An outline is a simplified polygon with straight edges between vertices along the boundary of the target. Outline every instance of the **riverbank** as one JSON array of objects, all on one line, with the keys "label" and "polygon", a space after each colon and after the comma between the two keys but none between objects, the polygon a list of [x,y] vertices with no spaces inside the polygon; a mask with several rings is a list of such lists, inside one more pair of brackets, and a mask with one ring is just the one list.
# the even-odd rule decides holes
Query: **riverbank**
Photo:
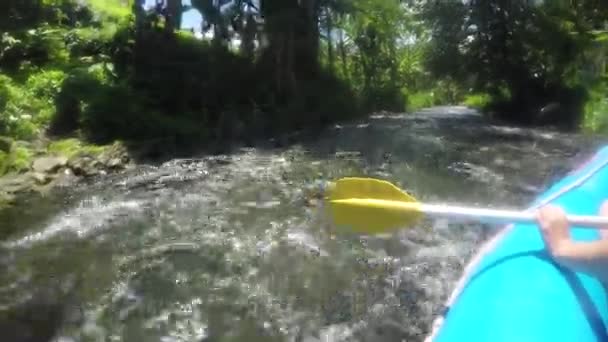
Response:
[{"label": "riverbank", "polygon": [[[53,139],[42,137],[31,142],[15,141],[5,137],[0,137],[0,210],[14,204],[21,196],[32,195],[45,195],[57,188],[68,188],[96,178],[102,181],[104,176],[120,173],[146,164],[157,165],[179,158],[190,158],[221,154],[230,154],[242,147],[253,147],[263,150],[270,150],[286,148],[295,144],[312,144],[323,134],[347,125],[364,125],[369,120],[351,120],[338,123],[332,128],[317,130],[303,130],[286,133],[271,138],[253,137],[246,139],[224,141],[220,140],[196,143],[191,143],[186,146],[168,138],[135,142],[116,141],[107,145],[90,144],[79,138]],[[453,118],[469,117],[472,125],[480,122],[491,123],[470,106],[458,106],[434,107],[408,114],[412,121],[420,120],[433,122],[432,118],[423,119],[428,115],[435,116],[443,114]],[[388,116],[403,117],[403,114],[379,112],[370,114],[369,118]],[[516,128],[512,126],[505,126],[505,130],[525,131],[525,128]],[[522,187],[516,184],[509,185],[523,191]],[[502,123],[491,121],[499,127]],[[547,132],[549,137],[558,132],[551,133]],[[518,141],[519,137],[516,133],[514,138]],[[2,158],[2,152],[7,157]]]},{"label": "riverbank", "polygon": [[319,130],[293,131],[292,132],[266,138],[252,136],[246,139],[224,141],[220,140],[181,144],[170,138],[132,142],[118,141],[105,145],[90,144],[79,138],[53,139],[42,137],[30,142],[26,141],[15,141],[7,137],[0,137],[0,210],[10,207],[22,197],[30,195],[45,195],[57,188],[67,188],[95,178],[100,179],[106,176],[123,172],[144,164],[158,164],[178,158],[190,158],[198,156],[230,153],[234,149],[254,146],[265,149],[286,147],[298,142],[313,140]]},{"label": "riverbank", "polygon": [[122,171],[134,166],[132,154],[123,143],[117,142],[107,145],[91,145],[75,138],[57,140],[39,139],[33,142],[13,141],[8,138],[2,138],[0,146],[3,156],[0,160],[0,209],[11,205],[21,196],[31,194],[43,195],[57,187],[67,187],[89,178]]}]

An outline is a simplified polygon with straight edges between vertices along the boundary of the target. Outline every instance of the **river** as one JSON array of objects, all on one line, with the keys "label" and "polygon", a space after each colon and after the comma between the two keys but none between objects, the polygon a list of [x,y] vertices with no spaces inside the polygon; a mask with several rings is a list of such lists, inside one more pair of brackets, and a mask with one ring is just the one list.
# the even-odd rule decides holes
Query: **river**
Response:
[{"label": "river", "polygon": [[0,334],[11,341],[42,341],[57,331],[57,341],[206,341],[291,341],[295,342],[360,341],[421,341],[471,255],[497,228],[479,224],[453,224],[425,221],[419,226],[397,232],[391,236],[358,236],[334,232],[314,196],[325,182],[345,176],[364,175],[391,180],[424,202],[505,208],[524,208],[538,193],[595,150],[602,141],[580,135],[492,124],[463,107],[436,107],[412,114],[379,113],[364,121],[330,127],[319,136],[283,147],[240,148],[229,154],[172,160],[161,164],[139,165],[135,169],[26,201],[1,216],[0,226],[14,233],[0,245],[0,303],[2,310]]}]

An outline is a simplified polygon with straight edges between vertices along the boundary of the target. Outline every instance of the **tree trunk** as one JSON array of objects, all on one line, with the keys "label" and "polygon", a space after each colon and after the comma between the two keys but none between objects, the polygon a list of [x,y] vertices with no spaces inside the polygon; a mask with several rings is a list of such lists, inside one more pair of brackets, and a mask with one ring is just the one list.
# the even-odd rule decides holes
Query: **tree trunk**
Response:
[{"label": "tree trunk", "polygon": [[327,28],[326,26],[327,32],[327,43],[328,63],[330,72],[333,72],[334,68],[335,60],[333,47],[333,43],[331,35],[333,27],[332,14],[332,13],[328,8],[327,11]]},{"label": "tree trunk", "polygon": [[257,24],[253,15],[248,13],[246,20],[241,36],[241,43],[240,50],[241,48],[241,53],[249,59],[253,61],[255,50],[255,42],[257,30]]},{"label": "tree trunk", "polygon": [[181,29],[182,17],[182,13],[183,9],[182,0],[167,0],[167,30],[173,31]]},{"label": "tree trunk", "polygon": [[302,27],[298,29],[299,37],[295,38],[300,41],[299,48],[297,52],[297,56],[301,57],[299,63],[299,69],[308,77],[317,73],[318,69],[319,41],[319,29],[318,22],[320,6],[320,2],[317,0],[304,0],[300,2],[300,10],[302,17]]},{"label": "tree trunk", "polygon": [[399,87],[399,77],[397,68],[397,64],[396,49],[394,44],[389,44],[390,58],[390,74],[391,86],[395,87]]},{"label": "tree trunk", "polygon": [[341,57],[342,61],[343,77],[348,77],[347,60],[346,51],[344,39],[344,31],[340,28],[339,35],[339,50]]},{"label": "tree trunk", "polygon": [[274,73],[276,88],[283,96],[289,96],[297,87],[297,81],[304,78],[311,79],[318,71],[318,62],[319,32],[317,23],[318,17],[318,0],[263,0],[261,4],[262,14],[266,21],[265,30],[268,40],[268,46],[265,50],[264,54],[267,61],[274,61],[274,66],[270,66],[270,72]]},{"label": "tree trunk", "polygon": [[144,27],[145,23],[145,12],[143,8],[143,6],[145,2],[145,0],[136,0],[133,2],[132,11],[133,15],[134,13],[135,19],[135,24],[137,34],[141,33]]}]

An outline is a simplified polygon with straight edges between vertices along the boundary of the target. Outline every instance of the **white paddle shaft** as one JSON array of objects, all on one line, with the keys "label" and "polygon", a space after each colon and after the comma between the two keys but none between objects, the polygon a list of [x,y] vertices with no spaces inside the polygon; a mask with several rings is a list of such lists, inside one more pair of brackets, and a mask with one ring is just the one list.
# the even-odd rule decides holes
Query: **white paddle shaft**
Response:
[{"label": "white paddle shaft", "polygon": [[[479,220],[483,222],[510,223],[537,223],[536,217],[534,212],[489,209],[443,205],[424,204],[420,204],[420,210],[427,215],[435,217],[440,217],[456,219],[470,219]],[[594,229],[608,229],[608,217],[595,216],[567,215],[567,219],[571,226]]]}]

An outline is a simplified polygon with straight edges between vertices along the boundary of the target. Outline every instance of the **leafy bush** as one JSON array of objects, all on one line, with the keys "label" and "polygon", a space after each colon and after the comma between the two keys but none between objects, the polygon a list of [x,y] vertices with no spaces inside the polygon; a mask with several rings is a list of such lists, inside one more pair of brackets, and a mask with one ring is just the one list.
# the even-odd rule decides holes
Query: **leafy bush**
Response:
[{"label": "leafy bush", "polygon": [[371,111],[381,110],[402,111],[406,108],[406,99],[400,89],[391,85],[384,86],[377,86],[364,90],[361,95],[362,96],[365,109]]},{"label": "leafy bush", "polygon": [[144,139],[175,135],[190,135],[203,129],[192,120],[167,115],[155,110],[148,97],[137,92],[125,83],[113,84],[100,65],[94,65],[85,69],[80,69],[65,79],[61,91],[57,97],[57,113],[51,126],[51,132],[57,134],[66,134],[80,128],[86,136],[97,142],[108,142],[118,139]]},{"label": "leafy bush", "polygon": [[7,1],[5,0],[0,2],[0,31],[19,30],[31,28],[44,23],[63,26],[75,26],[79,24],[88,24],[92,19],[92,13],[83,1],[73,0],[27,0]]},{"label": "leafy bush", "polygon": [[17,144],[13,149],[11,158],[9,166],[9,171],[11,170],[19,172],[24,170],[28,170],[33,160],[34,155],[32,151],[26,147],[21,145]]},{"label": "leafy bush", "polygon": [[109,59],[111,55],[121,48],[125,48],[128,42],[120,38],[124,35],[124,31],[129,29],[129,22],[126,20],[119,22],[107,22],[100,27],[89,26],[76,28],[71,30],[66,34],[65,39],[66,47],[72,58],[77,58],[86,56],[95,58],[98,60],[105,59]]},{"label": "leafy bush", "polygon": [[[91,10],[81,9],[75,0],[44,0],[41,10],[52,9],[53,13],[46,13],[32,26],[6,33],[0,48],[0,64],[8,77],[0,78],[0,133],[26,140],[34,138],[48,126],[50,134],[57,136],[82,134],[96,142],[110,142],[116,139],[137,140],[169,137],[181,141],[216,138],[240,137],[317,126],[358,115],[364,104],[373,105],[382,104],[388,108],[402,110],[404,106],[404,96],[393,83],[378,85],[361,97],[353,91],[351,83],[338,80],[332,72],[314,69],[314,75],[297,75],[293,93],[288,94],[272,75],[277,73],[273,58],[269,66],[244,56],[222,45],[199,40],[190,34],[169,34],[162,28],[147,26],[136,32],[131,8],[121,0],[90,0],[85,3]],[[49,147],[53,153],[72,153],[79,148],[68,141]]]},{"label": "leafy bush", "polygon": [[608,133],[608,84],[605,82],[601,82],[594,86],[590,91],[589,98],[584,107],[584,119],[581,127],[586,131]]},{"label": "leafy bush", "polygon": [[54,134],[67,134],[72,132],[78,128],[80,124],[80,117],[82,112],[92,97],[96,96],[98,89],[102,87],[102,81],[96,78],[94,74],[89,72],[89,68],[77,68],[63,81],[60,91],[55,99],[56,109],[56,115],[54,116],[50,126],[50,132]]},{"label": "leafy bush", "polygon": [[459,103],[464,96],[464,92],[461,86],[456,82],[448,78],[444,79],[441,79],[435,82],[429,87],[424,87],[408,94],[408,89],[404,89],[402,93],[407,94],[407,111],[415,111],[423,108],[441,105],[446,105]]},{"label": "leafy bush", "polygon": [[64,29],[51,27],[47,25],[43,25],[33,29],[9,33],[4,33],[2,39],[3,44],[0,47],[0,70],[13,74],[33,66],[40,67],[50,63],[57,65],[65,65],[69,60],[69,56],[68,52],[65,48],[64,39],[67,31]]},{"label": "leafy bush", "polygon": [[1,176],[9,172],[21,172],[27,170],[30,166],[33,160],[34,155],[32,151],[27,147],[20,144],[16,144],[8,153],[0,150],[0,176]]},{"label": "leafy bush", "polygon": [[59,85],[65,76],[63,72],[55,70],[49,70],[30,75],[24,85],[20,85],[13,81],[10,77],[0,75],[0,134],[12,136],[18,139],[27,140],[31,139],[41,132],[44,126],[48,124],[53,116],[55,111],[53,100],[59,90]]},{"label": "leafy bush", "polygon": [[277,106],[267,109],[268,113],[272,113],[270,118],[271,129],[277,131],[300,129],[307,127],[321,127],[330,123],[343,120],[357,116],[362,114],[362,106],[356,95],[346,82],[340,80],[327,71],[322,71],[317,79],[304,81],[300,81],[300,92],[297,96],[291,97],[284,106]]},{"label": "leafy bush", "polygon": [[9,164],[8,166],[8,162],[9,154],[3,151],[0,151],[0,176],[5,174],[8,170]]},{"label": "leafy bush", "polygon": [[483,110],[492,102],[492,98],[489,94],[485,93],[473,93],[475,94],[466,95],[464,100],[462,103],[466,106],[477,109],[482,110]]},{"label": "leafy bush", "polygon": [[407,95],[407,111],[416,111],[426,107],[434,106],[437,102],[434,91],[420,91]]},{"label": "leafy bush", "polygon": [[93,12],[99,14],[104,22],[106,21],[117,22],[121,22],[127,19],[131,14],[131,9],[130,7],[131,1],[115,0],[88,0],[87,2]]},{"label": "leafy bush", "polygon": [[52,103],[54,99],[60,91],[61,85],[66,77],[65,71],[49,69],[51,70],[42,70],[29,76],[24,86],[32,96],[39,98],[48,102],[48,103]]}]

